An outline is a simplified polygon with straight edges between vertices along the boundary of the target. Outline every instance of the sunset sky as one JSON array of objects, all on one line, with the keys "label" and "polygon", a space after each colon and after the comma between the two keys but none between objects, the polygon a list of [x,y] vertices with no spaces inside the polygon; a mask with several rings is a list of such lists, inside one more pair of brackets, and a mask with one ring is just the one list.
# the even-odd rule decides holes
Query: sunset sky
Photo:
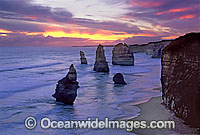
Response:
[{"label": "sunset sky", "polygon": [[120,42],[124,42],[128,44],[138,44],[167,39],[172,39],[189,32],[200,32],[200,0],[0,0],[0,46],[75,46],[96,45],[100,44],[107,45],[113,45]]}]

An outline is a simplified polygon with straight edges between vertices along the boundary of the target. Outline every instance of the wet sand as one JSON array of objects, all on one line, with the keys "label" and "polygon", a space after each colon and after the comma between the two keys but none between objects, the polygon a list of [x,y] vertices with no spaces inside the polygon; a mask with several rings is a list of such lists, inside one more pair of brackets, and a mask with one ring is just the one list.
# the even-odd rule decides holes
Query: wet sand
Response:
[{"label": "wet sand", "polygon": [[165,108],[165,106],[161,104],[162,102],[161,97],[154,97],[156,98],[151,98],[148,102],[137,105],[136,106],[140,108],[140,114],[139,116],[132,119],[130,120],[137,120],[142,121],[140,120],[145,120],[148,122],[155,120],[157,121],[160,120],[166,120],[175,121],[176,125],[176,128],[174,129],[136,129],[132,131],[136,134],[143,135],[166,135],[172,134],[179,135],[185,134],[186,135],[195,135],[199,134],[197,131],[197,129],[191,128],[187,125],[183,124],[184,122],[184,121],[176,117],[173,112]]}]

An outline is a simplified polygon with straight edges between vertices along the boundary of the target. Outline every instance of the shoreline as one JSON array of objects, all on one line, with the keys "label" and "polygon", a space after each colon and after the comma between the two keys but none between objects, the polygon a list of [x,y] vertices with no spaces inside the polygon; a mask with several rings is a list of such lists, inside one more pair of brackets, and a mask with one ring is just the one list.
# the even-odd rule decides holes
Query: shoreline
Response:
[{"label": "shoreline", "polygon": [[[141,109],[140,109],[139,105],[142,104],[147,103],[153,98],[160,97],[160,94],[156,96],[152,96],[142,99],[144,100],[137,100],[133,99],[129,101],[124,102],[119,104],[119,107],[123,108],[126,112],[131,113],[131,115],[132,116],[127,116],[117,117],[116,120],[131,120],[139,116],[140,116]],[[154,91],[158,91],[161,92],[161,87],[156,87],[151,89]],[[137,114],[133,115],[132,113],[135,112],[137,112]]]},{"label": "shoreline", "polygon": [[176,125],[176,128],[174,129],[136,129],[132,131],[133,133],[142,135],[143,134],[164,134],[182,134],[189,135],[193,134],[196,135],[200,133],[194,128],[190,128],[189,125],[185,125],[183,120],[175,116],[175,114],[169,110],[163,105],[161,104],[162,102],[161,96],[157,97],[152,97],[149,101],[136,105],[135,106],[140,108],[139,115],[134,118],[133,118],[129,120],[137,121],[135,120],[140,121],[145,120],[148,122],[155,120],[157,121],[162,120],[175,121]]}]

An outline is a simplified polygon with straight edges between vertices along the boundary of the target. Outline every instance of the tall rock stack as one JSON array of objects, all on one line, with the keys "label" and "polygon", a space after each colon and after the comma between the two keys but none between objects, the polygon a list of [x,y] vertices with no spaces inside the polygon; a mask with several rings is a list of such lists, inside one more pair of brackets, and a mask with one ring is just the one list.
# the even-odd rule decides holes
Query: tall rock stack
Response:
[{"label": "tall rock stack", "polygon": [[188,123],[195,126],[200,127],[200,33],[190,33],[178,38],[163,50],[162,59],[162,73],[161,77],[162,89],[162,97],[165,104],[179,117],[183,119]]},{"label": "tall rock stack", "polygon": [[102,45],[99,45],[96,51],[96,60],[94,65],[94,69],[92,70],[99,72],[109,72],[109,68],[108,63],[106,60],[105,54],[104,53],[104,49]]},{"label": "tall rock stack", "polygon": [[80,51],[80,56],[81,64],[87,64],[87,60],[85,56],[84,52]]},{"label": "tall rock stack", "polygon": [[77,94],[77,89],[79,88],[77,80],[77,75],[76,70],[73,65],[74,64],[72,64],[69,69],[69,71],[67,75],[67,76],[62,79],[58,81],[58,83],[56,87],[55,94],[51,95],[55,98],[56,98],[56,101],[65,103],[66,104],[72,105],[74,102],[76,98]]},{"label": "tall rock stack", "polygon": [[112,52],[112,64],[115,65],[129,66],[133,66],[134,64],[134,58],[133,53],[131,53],[127,44],[120,43],[116,45],[115,46]]}]

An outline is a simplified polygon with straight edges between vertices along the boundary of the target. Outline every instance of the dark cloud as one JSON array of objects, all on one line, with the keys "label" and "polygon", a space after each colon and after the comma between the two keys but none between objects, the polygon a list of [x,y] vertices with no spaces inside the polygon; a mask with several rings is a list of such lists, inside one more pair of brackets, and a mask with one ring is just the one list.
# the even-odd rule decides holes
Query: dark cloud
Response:
[{"label": "dark cloud", "polygon": [[[166,1],[160,0],[147,0],[149,1],[143,0],[129,0],[129,3],[132,3],[133,6],[129,9],[133,11],[133,12],[126,15],[128,17],[133,19],[133,21],[136,20],[142,20],[150,23],[154,26],[159,25],[163,27],[169,27],[171,31],[167,34],[170,35],[177,35],[177,33],[182,34],[189,32],[196,31],[200,31],[200,19],[199,21],[200,15],[200,4],[199,0],[191,0],[193,1],[187,0],[164,0]],[[188,18],[186,17],[189,16]]]},{"label": "dark cloud", "polygon": [[12,20],[8,19],[0,19],[0,29],[2,28],[7,30],[15,32],[17,31],[21,31],[25,32],[23,31],[30,32],[43,32],[43,28],[39,25],[37,24],[29,23],[21,21],[20,21],[13,19]]},{"label": "dark cloud", "polygon": [[129,25],[125,23],[121,23],[110,21],[103,21],[105,22],[100,21],[96,21],[88,19],[76,18],[74,19],[74,23],[85,27],[97,29],[101,29],[114,31],[121,32],[127,32],[129,34],[134,33],[138,33],[143,32],[136,26],[127,26]]},{"label": "dark cloud", "polygon": [[69,12],[63,9],[59,8],[55,8],[53,9],[49,7],[40,5],[32,4],[32,0],[0,0],[0,17],[6,19],[14,19],[29,20],[42,21],[46,22],[52,21],[59,22],[63,22],[68,23],[66,22],[71,22],[72,18],[73,15]]},{"label": "dark cloud", "polygon": [[[14,20],[10,22],[10,20],[8,21],[8,25],[4,27],[14,31],[18,30],[31,31],[35,32],[37,31],[41,33],[42,29],[39,25],[35,24],[26,24],[26,26],[24,22],[17,22],[15,20],[31,21],[42,22],[53,22],[57,23],[61,22],[68,23],[72,23],[89,28],[94,29],[102,29],[114,31],[132,33],[137,33],[142,31],[136,27],[138,26],[130,26],[126,25],[128,24],[109,21],[104,21],[102,22],[89,19],[77,18],[71,18],[73,17],[71,13],[63,9],[59,8],[54,8],[54,9],[40,5],[36,5],[31,3],[33,1],[29,0],[16,0],[18,1],[13,0],[9,1],[5,0],[0,0],[0,18]],[[120,1],[116,0],[111,2],[112,4],[123,1]],[[0,28],[1,26],[2,28],[4,23],[5,25],[5,21],[1,22]],[[12,25],[15,23],[16,22],[16,25]]]},{"label": "dark cloud", "polygon": [[[149,1],[144,0],[140,0],[140,2],[141,3],[149,3],[149,7],[142,6],[142,5],[138,7],[136,5],[129,9],[133,11],[133,13],[131,13],[127,14],[127,16],[143,20],[163,20],[176,19],[181,16],[188,14],[192,14],[199,15],[200,4],[199,0],[190,1],[188,0],[164,0],[166,1],[158,0],[147,0]],[[167,12],[169,10],[174,9],[183,9],[186,8],[186,10],[185,11],[173,12]],[[161,2],[162,4],[155,7],[153,6],[154,4],[151,5],[151,3],[159,3]],[[161,12],[166,12],[160,15],[155,14]],[[139,0],[131,0],[128,2],[132,1],[133,4],[134,2],[135,1],[139,1]]]},{"label": "dark cloud", "polygon": [[124,42],[130,45],[137,44],[145,44],[149,42],[155,41],[159,41],[163,39],[161,39],[162,37],[161,36],[153,37],[139,36],[135,36],[135,37],[124,39],[126,40],[124,40],[120,42]]},{"label": "dark cloud", "polygon": [[56,38],[48,36],[49,37],[45,37],[42,35],[34,35],[16,34],[7,34],[9,35],[5,37],[1,37],[0,35],[0,46],[73,46],[90,45],[95,45],[95,43],[88,40],[89,39],[75,38],[65,38],[67,37],[60,38]]},{"label": "dark cloud", "polygon": [[145,0],[128,0],[128,4],[132,5],[132,9],[138,9],[142,11],[143,9],[147,10],[151,10],[153,9],[159,11],[165,11],[171,9],[177,8],[192,7],[192,6],[200,4],[199,1],[200,0],[191,0],[193,1],[187,0],[147,0],[149,1]]}]

